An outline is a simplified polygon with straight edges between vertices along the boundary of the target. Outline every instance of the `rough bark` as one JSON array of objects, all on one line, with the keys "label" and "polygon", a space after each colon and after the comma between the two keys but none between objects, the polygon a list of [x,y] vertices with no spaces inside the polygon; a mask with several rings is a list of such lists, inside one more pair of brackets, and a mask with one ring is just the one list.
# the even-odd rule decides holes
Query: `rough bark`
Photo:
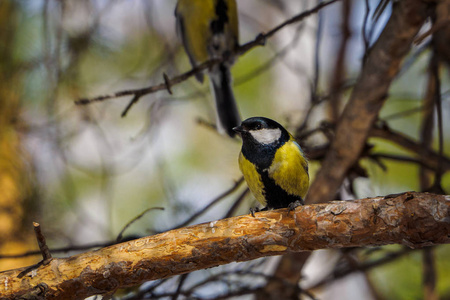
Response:
[{"label": "rough bark", "polygon": [[310,189],[306,202],[317,203],[331,200],[342,183],[348,171],[357,161],[364,146],[370,131],[387,97],[389,88],[400,67],[402,59],[406,56],[416,35],[428,16],[427,5],[421,1],[399,1],[394,4],[392,15],[376,43],[371,49],[356,84],[349,101],[346,106],[338,124],[335,138]]},{"label": "rough bark", "polygon": [[247,261],[260,257],[327,248],[355,247],[399,243],[414,247],[419,247],[450,242],[450,196],[408,192],[403,194],[349,201],[343,201],[299,207],[288,215],[286,209],[257,213],[255,217],[247,215],[186,227],[116,245],[66,258],[54,258],[48,263],[28,272],[22,276],[18,276],[25,268],[0,272],[0,299],[16,299],[20,297],[42,297],[46,299],[80,299],[97,294],[104,294],[124,287],[137,285],[146,281],[159,279],[237,261]]}]

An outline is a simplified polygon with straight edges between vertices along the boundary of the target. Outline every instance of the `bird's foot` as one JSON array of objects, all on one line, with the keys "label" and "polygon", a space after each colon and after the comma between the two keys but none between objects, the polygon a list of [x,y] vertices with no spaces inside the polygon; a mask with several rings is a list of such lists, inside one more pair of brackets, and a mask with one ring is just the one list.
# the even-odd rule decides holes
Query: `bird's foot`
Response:
[{"label": "bird's foot", "polygon": [[265,207],[261,209],[257,207],[253,207],[255,208],[250,208],[250,213],[254,218],[255,216],[255,212],[266,211],[268,210],[268,207]]},{"label": "bird's foot", "polygon": [[304,205],[304,201],[301,197],[300,199],[290,203],[288,206],[288,214],[287,212],[288,216],[291,211],[295,211],[295,210],[298,206],[302,206]]},{"label": "bird's foot", "polygon": [[257,207],[253,207],[249,209],[250,213],[254,218],[255,216],[255,212],[259,212],[261,210]]}]

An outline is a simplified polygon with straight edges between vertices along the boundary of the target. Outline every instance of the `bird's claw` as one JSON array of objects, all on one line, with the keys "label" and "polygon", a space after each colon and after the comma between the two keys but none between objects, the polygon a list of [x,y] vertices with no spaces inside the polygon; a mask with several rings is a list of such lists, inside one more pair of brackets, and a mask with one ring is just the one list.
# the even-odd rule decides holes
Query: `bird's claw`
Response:
[{"label": "bird's claw", "polygon": [[302,206],[304,205],[304,201],[301,197],[300,199],[290,203],[288,206],[288,214],[287,212],[288,216],[291,211],[295,211],[295,210],[298,206]]},{"label": "bird's claw", "polygon": [[250,213],[254,218],[255,216],[255,212],[259,212],[261,210],[257,207],[253,207],[249,209]]}]

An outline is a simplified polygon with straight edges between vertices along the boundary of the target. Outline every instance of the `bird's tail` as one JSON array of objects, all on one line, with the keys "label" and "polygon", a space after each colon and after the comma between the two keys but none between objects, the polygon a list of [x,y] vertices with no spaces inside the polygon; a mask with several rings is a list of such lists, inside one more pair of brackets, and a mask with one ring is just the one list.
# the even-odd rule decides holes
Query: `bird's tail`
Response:
[{"label": "bird's tail", "polygon": [[229,67],[224,64],[220,64],[217,69],[210,72],[210,78],[211,88],[215,100],[216,112],[217,128],[220,133],[226,133],[232,138],[236,133],[231,129],[241,124],[241,119],[234,96],[232,88],[232,79]]}]

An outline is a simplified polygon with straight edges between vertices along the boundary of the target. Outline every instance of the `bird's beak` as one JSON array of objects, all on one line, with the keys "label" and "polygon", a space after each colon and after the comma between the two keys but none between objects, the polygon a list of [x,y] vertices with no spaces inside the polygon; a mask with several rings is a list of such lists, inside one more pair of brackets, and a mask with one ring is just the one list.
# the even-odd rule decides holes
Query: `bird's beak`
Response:
[{"label": "bird's beak", "polygon": [[241,133],[245,132],[246,130],[241,126],[237,126],[231,129],[234,129],[232,130],[240,134]]}]

